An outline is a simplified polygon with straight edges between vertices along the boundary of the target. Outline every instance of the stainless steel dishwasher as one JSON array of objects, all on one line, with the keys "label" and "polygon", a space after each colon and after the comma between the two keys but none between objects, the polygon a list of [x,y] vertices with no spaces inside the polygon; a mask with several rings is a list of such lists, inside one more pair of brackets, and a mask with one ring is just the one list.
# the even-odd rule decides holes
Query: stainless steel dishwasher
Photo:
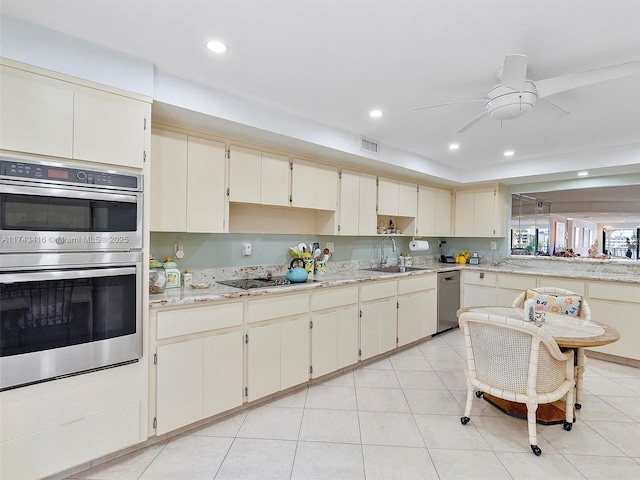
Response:
[{"label": "stainless steel dishwasher", "polygon": [[456,313],[460,306],[460,271],[454,271],[438,272],[438,307],[437,305],[438,314],[437,333],[456,327],[458,324]]}]

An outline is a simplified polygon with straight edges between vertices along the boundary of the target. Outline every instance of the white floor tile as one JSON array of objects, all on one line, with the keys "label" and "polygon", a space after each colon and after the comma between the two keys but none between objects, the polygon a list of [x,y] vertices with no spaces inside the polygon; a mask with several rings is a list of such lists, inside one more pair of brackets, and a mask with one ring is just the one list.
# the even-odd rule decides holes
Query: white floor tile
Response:
[{"label": "white floor tile", "polygon": [[355,385],[354,380],[354,371],[349,372],[345,373],[325,381],[324,381],[315,385],[336,386],[349,386],[353,387]]},{"label": "white floor tile", "polygon": [[438,480],[438,476],[429,454],[426,448],[416,448],[387,446],[363,445],[364,462],[366,478],[368,480],[404,479],[409,480]]},{"label": "white floor tile", "polygon": [[360,445],[354,445],[331,443],[299,442],[296,454],[291,480],[354,480],[365,479],[362,455],[362,449]]},{"label": "white floor tile", "polygon": [[397,371],[396,374],[399,385],[404,389],[417,389],[440,390],[447,390],[446,386],[442,381],[437,373],[432,371]]},{"label": "white floor tile", "polygon": [[478,431],[473,422],[470,422],[466,425],[462,425],[460,421],[460,416],[444,415],[432,415],[414,414],[415,419],[426,446],[430,449],[451,449],[458,450],[460,449],[478,451],[479,450],[490,450],[490,447]]},{"label": "white floor tile", "polygon": [[491,452],[476,451],[471,454],[467,451],[451,450],[430,449],[430,454],[440,480],[513,480],[495,453]]},{"label": "white floor tile", "polygon": [[640,423],[589,421],[586,424],[610,442],[627,455],[631,457],[640,457]]},{"label": "white floor tile", "polygon": [[390,361],[388,357],[380,359],[366,365],[361,368],[364,370],[392,370],[393,368]]},{"label": "white floor tile", "polygon": [[581,454],[601,456],[624,456],[623,452],[584,422],[579,421],[574,424],[570,433],[555,425],[546,426],[542,425],[538,427],[538,436],[542,435],[560,454]]},{"label": "white floor tile", "polygon": [[507,452],[496,452],[496,454],[512,477],[519,480],[538,480],[543,479],[574,480],[583,480],[584,478],[575,466],[563,456],[557,453],[551,453],[544,449],[540,457],[535,456],[531,450],[525,453]]},{"label": "white floor tile", "polygon": [[249,411],[244,411],[220,419],[207,425],[198,428],[188,432],[186,435],[203,436],[235,437],[238,433]]},{"label": "white floor tile", "polygon": [[390,357],[390,361],[392,365],[394,370],[427,371],[433,371],[433,369],[425,357],[421,355],[422,356],[394,356]]},{"label": "white floor tile", "polygon": [[401,388],[395,372],[392,370],[382,370],[368,369],[364,369],[357,369],[354,374],[355,383],[356,387],[368,387],[391,388]]},{"label": "white floor tile", "polygon": [[[214,480],[253,480],[257,479],[266,480],[288,480],[291,474],[296,448],[296,442],[294,441],[236,438],[233,443]],[[191,479],[188,475],[177,475],[171,479]]]},{"label": "white floor tile", "polygon": [[304,410],[296,408],[288,408],[264,406],[251,409],[246,418],[238,433],[238,437],[245,438],[255,438],[289,440],[297,440],[298,438]]},{"label": "white floor tile", "polygon": [[360,429],[357,411],[326,410],[318,409],[306,409],[304,415],[300,432],[300,441],[346,443],[361,444]]},{"label": "white floor tile", "polygon": [[365,411],[394,412],[407,413],[411,412],[402,389],[398,389],[372,388],[360,387],[356,389],[358,411]]},{"label": "white floor tile", "polygon": [[322,384],[322,385],[313,386],[308,389],[306,408],[313,408],[343,410],[357,410],[357,406],[355,388],[351,387],[334,386]]},{"label": "white floor tile", "polygon": [[374,412],[359,412],[360,427],[361,431],[362,444],[395,446],[418,447],[425,447],[424,443],[412,414],[406,413]]},{"label": "white floor tile", "polygon": [[153,461],[167,444],[169,442],[166,441],[137,451],[88,470],[75,474],[70,478],[77,479],[116,480],[137,480]]},{"label": "white floor tile", "polygon": [[584,455],[565,455],[568,461],[572,463],[579,472],[588,480],[607,480],[636,479],[640,478],[640,463],[635,462],[633,459],[624,457],[603,457]]},{"label": "white floor tile", "polygon": [[307,394],[307,388],[302,388],[304,389],[294,392],[293,392],[270,401],[264,405],[274,407],[281,407],[304,408],[305,406]]},{"label": "white floor tile", "polygon": [[[528,432],[528,424],[526,420],[505,415],[497,417],[483,416],[473,417],[472,421],[480,434],[494,451],[507,452],[519,452],[528,453],[535,457],[530,446]],[[537,444],[544,454],[551,453],[558,453],[556,449],[546,440],[544,436],[537,434]],[[572,432],[564,431],[562,425],[553,426],[559,429],[569,436]]]},{"label": "white floor tile", "polygon": [[410,408],[411,412],[423,414],[446,414],[463,416],[463,408],[459,405],[451,392],[444,390],[413,390],[405,389],[404,394]]}]

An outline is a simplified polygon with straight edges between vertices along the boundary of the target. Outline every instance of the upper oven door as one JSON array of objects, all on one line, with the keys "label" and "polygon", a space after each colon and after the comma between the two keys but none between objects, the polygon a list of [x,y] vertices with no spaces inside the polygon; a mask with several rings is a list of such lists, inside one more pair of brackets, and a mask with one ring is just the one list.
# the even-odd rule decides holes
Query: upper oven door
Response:
[{"label": "upper oven door", "polygon": [[142,249],[142,194],[138,192],[115,193],[108,190],[92,189],[70,186],[52,186],[42,187],[5,181],[0,186],[0,246],[4,252],[125,251]]}]

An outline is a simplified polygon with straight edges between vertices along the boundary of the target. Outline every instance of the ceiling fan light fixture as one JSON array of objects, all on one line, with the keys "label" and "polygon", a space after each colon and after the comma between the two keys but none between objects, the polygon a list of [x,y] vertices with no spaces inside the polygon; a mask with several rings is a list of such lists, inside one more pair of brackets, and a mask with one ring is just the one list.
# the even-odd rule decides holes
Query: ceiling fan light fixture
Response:
[{"label": "ceiling fan light fixture", "polygon": [[217,40],[212,40],[207,43],[207,48],[211,51],[215,53],[226,53],[228,50],[228,46],[222,42]]},{"label": "ceiling fan light fixture", "polygon": [[504,152],[504,156],[506,157],[510,157],[514,155],[515,152],[511,150],[508,150]]},{"label": "ceiling fan light fixture", "polygon": [[380,110],[372,110],[371,112],[370,110],[369,116],[373,118],[378,118],[382,116],[383,114],[384,113]]}]

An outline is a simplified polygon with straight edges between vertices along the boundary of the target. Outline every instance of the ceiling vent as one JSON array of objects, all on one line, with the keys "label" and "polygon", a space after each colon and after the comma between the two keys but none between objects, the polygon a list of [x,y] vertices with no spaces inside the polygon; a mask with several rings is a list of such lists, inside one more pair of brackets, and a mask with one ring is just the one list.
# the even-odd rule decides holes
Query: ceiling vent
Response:
[{"label": "ceiling vent", "polygon": [[379,147],[378,142],[361,136],[360,139],[360,149],[367,152],[372,153],[376,155],[379,153]]}]

